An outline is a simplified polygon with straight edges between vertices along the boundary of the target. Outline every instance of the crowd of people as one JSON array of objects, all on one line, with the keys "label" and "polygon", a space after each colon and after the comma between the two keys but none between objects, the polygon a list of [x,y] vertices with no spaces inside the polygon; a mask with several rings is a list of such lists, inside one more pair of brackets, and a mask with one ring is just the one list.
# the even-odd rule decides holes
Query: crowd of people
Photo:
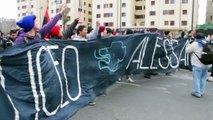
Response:
[{"label": "crowd of people", "polygon": [[[55,17],[42,27],[40,28],[36,20],[36,16],[32,15],[24,16],[21,20],[17,21],[17,25],[20,29],[11,30],[7,37],[3,37],[3,33],[0,31],[1,44],[1,48],[4,49],[8,47],[8,46],[17,45],[23,44],[31,42],[38,42],[43,39],[47,40],[52,39],[64,39],[68,40],[87,41],[98,38],[108,37],[116,35],[122,35],[110,28],[106,28],[106,27],[101,25],[97,20],[96,25],[94,29],[89,25],[88,26],[84,25],[78,25],[79,21],[79,18],[76,18],[72,23],[66,30],[62,32],[60,26],[56,25],[58,20],[61,18],[63,13],[66,8],[66,5],[64,5],[59,13]],[[191,59],[193,76],[193,80],[194,90],[192,93],[192,95],[199,98],[204,95],[205,91],[205,87],[206,81],[213,82],[213,66],[211,69],[211,75],[207,80],[209,65],[204,64],[199,61],[198,57],[200,57],[202,52],[203,46],[204,45],[197,41],[201,41],[208,42],[206,37],[202,34],[196,34],[195,31],[189,31],[187,34],[184,30],[179,36],[179,38],[188,38],[190,41],[186,48],[186,52],[191,54]],[[167,39],[171,40],[175,38],[171,31],[165,31],[163,36]],[[151,75],[157,75],[158,73],[147,72],[143,74],[145,78],[151,79]],[[123,33],[123,35],[127,35],[136,33],[130,29],[126,29]],[[127,73],[126,78],[127,82],[135,82],[131,77],[131,75]],[[145,29],[140,33],[150,33],[150,29]],[[94,100],[90,105],[95,105]],[[166,75],[170,75],[172,73],[166,73]],[[118,79],[122,81],[122,76]],[[212,35],[209,40],[213,39]],[[106,95],[106,91],[102,94]],[[158,31],[155,32],[158,33]]]}]

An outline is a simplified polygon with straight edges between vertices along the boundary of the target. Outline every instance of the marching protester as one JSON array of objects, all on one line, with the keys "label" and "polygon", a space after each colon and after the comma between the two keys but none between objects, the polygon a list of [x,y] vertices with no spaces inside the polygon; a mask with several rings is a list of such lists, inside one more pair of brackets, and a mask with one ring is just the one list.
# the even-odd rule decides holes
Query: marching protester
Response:
[{"label": "marching protester", "polygon": [[79,23],[79,18],[76,18],[71,24],[63,33],[63,39],[71,40],[71,37],[76,34],[74,32],[76,25],[77,27],[78,21]]},{"label": "marching protester", "polygon": [[63,11],[65,10],[67,6],[65,5],[63,5],[60,12],[50,21],[40,29],[39,30],[39,26],[36,20],[36,16],[32,15],[29,15],[24,17],[16,23],[22,30],[19,31],[17,35],[17,37],[14,44],[17,45],[26,43],[31,42],[38,42],[46,36],[51,30],[55,25],[57,22],[62,16]]},{"label": "marching protester", "polygon": [[[128,82],[134,83],[135,82],[130,76],[130,74],[127,68],[126,73],[126,78]],[[131,29],[127,29],[124,31],[124,35],[128,35],[133,34],[133,31]],[[119,79],[120,81],[122,79],[122,75]]]},{"label": "marching protester", "polygon": [[113,36],[113,30],[110,28],[106,28],[104,32],[105,32],[105,37],[108,37]]},{"label": "marching protester", "polygon": [[[190,42],[186,47],[186,53],[191,53],[191,58],[192,70],[193,80],[194,92],[191,93],[192,96],[199,98],[204,95],[205,91],[206,81],[208,74],[208,65],[201,63],[198,57],[201,57],[202,52],[204,44],[202,44],[207,42],[204,35],[200,33],[195,35],[195,40],[194,42]],[[199,42],[200,41],[202,42]]]},{"label": "marching protester", "polygon": [[[209,82],[213,82],[213,63],[211,66],[211,73],[208,79],[206,80]],[[212,44],[213,40],[213,35],[212,35],[210,36],[209,37],[209,42],[211,42]]]},{"label": "marching protester", "polygon": [[99,28],[100,24],[97,20],[96,24],[96,28],[93,30],[88,34],[88,33],[87,29],[85,25],[79,25],[77,29],[77,35],[73,35],[72,40],[82,41],[86,41],[98,38],[99,32]]},{"label": "marching protester", "polygon": [[51,30],[48,35],[48,39],[62,39],[62,33],[61,29],[59,25],[55,25]]}]

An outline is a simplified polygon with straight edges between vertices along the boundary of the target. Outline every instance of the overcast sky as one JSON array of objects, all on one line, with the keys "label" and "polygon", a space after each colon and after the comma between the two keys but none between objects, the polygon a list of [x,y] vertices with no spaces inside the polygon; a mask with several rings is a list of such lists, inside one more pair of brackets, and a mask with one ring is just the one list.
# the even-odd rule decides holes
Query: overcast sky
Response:
[{"label": "overcast sky", "polygon": [[[17,16],[17,10],[16,1],[18,0],[0,0],[0,17],[9,18],[15,18],[16,20]],[[206,6],[206,0],[199,0],[199,17],[198,24],[204,24],[205,22],[205,14],[203,14],[207,12],[205,10]]]}]

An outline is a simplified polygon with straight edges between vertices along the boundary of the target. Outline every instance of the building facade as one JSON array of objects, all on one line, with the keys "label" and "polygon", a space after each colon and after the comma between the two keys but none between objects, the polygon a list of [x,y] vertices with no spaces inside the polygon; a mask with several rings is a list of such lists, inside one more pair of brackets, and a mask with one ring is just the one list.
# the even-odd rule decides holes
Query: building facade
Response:
[{"label": "building facade", "polygon": [[206,18],[206,24],[213,24],[213,0],[207,0],[207,5]]},{"label": "building facade", "polygon": [[[47,7],[48,5],[48,12],[51,20],[59,11],[62,5],[62,0],[17,0],[18,18],[19,19],[26,15],[32,14],[36,15],[38,22],[39,22],[41,26],[43,21],[44,15]],[[80,22],[83,24],[91,23],[92,21],[92,0],[65,0],[63,3],[65,2],[66,3],[68,7],[66,17],[66,19],[63,19],[58,22],[58,26],[59,24],[62,28],[63,27],[63,23],[65,23],[65,27],[68,27],[72,22],[73,21],[80,16]],[[82,12],[79,12],[80,11]]]},{"label": "building facade", "polygon": [[[72,21],[80,16],[80,22],[86,25],[91,23],[94,28],[97,20],[103,25],[107,27],[118,29],[122,30],[128,28],[140,29],[147,28],[156,28],[162,30],[186,30],[195,29],[198,21],[198,0],[106,0],[108,1],[102,0],[65,0],[63,3],[66,2],[69,8],[66,16],[66,20],[63,19],[58,22],[58,25],[68,27],[72,22]],[[62,0],[17,0],[18,18],[19,20],[23,16],[30,14],[35,14],[40,23],[42,23],[45,11],[47,4],[49,7],[49,15],[52,19],[59,10],[62,4]],[[213,16],[211,12],[209,12],[210,19],[211,21]]]},{"label": "building facade", "polygon": [[146,13],[145,26],[149,27],[150,28],[157,28],[163,30],[181,30],[188,29],[186,30],[195,29],[196,26],[198,21],[198,0],[146,0]]},{"label": "building facade", "polygon": [[134,28],[145,26],[145,0],[106,0],[108,1],[100,0],[93,0],[92,5],[93,3],[93,28],[96,20],[100,21],[102,25],[104,25],[107,27],[119,29]]}]

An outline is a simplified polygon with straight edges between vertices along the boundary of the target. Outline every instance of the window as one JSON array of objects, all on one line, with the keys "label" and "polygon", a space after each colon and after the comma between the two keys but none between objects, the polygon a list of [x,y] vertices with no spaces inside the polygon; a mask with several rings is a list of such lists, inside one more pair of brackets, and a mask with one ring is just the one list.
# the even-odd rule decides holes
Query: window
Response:
[{"label": "window", "polygon": [[187,10],[183,10],[182,13],[183,15],[187,15]]},{"label": "window", "polygon": [[170,21],[170,26],[174,26],[175,25],[175,21]]},{"label": "window", "polygon": [[135,19],[145,19],[145,15],[135,15]]},{"label": "window", "polygon": [[163,15],[174,15],[174,12],[176,11],[172,10],[164,10],[163,13]]},{"label": "window", "polygon": [[108,4],[104,4],[104,8],[108,8]]},{"label": "window", "polygon": [[126,13],[122,13],[122,17],[126,17]]},{"label": "window", "polygon": [[101,18],[101,14],[96,14],[96,18]]},{"label": "window", "polygon": [[19,3],[19,0],[16,1]]},{"label": "window", "polygon": [[135,6],[135,10],[142,10],[142,6]]},{"label": "window", "polygon": [[100,9],[100,5],[97,5],[97,9]]},{"label": "window", "polygon": [[165,0],[165,4],[175,4],[175,0]]},{"label": "window", "polygon": [[113,6],[113,4],[112,4],[109,5],[111,9]]},{"label": "window", "polygon": [[88,4],[88,7],[91,7],[91,4]]},{"label": "window", "polygon": [[150,16],[155,16],[156,14],[156,12],[154,11],[150,11]]},{"label": "window", "polygon": [[170,3],[171,4],[175,4],[175,0],[171,0]]},{"label": "window", "polygon": [[70,0],[66,0],[66,3],[70,3],[71,1]]},{"label": "window", "polygon": [[187,26],[187,21],[181,21],[181,25],[183,26]]},{"label": "window", "polygon": [[140,26],[144,26],[145,24],[145,22],[140,22]]},{"label": "window", "polygon": [[122,26],[126,26],[126,22],[122,22]]},{"label": "window", "polygon": [[210,16],[210,19],[213,20],[213,16]]},{"label": "window", "polygon": [[87,14],[92,15],[92,12],[90,11],[87,12],[89,13]]},{"label": "window", "polygon": [[22,13],[22,16],[26,16],[26,13]]},{"label": "window", "polygon": [[155,26],[155,21],[151,21],[150,24],[151,26]]},{"label": "window", "polygon": [[104,13],[104,17],[113,17],[113,13]]},{"label": "window", "polygon": [[90,18],[89,17],[88,22],[92,22],[92,19]]},{"label": "window", "polygon": [[20,8],[21,7],[18,7],[18,11]]},{"label": "window", "polygon": [[169,0],[165,0],[165,4],[169,4]]},{"label": "window", "polygon": [[86,6],[86,2],[84,2],[84,6]]},{"label": "window", "polygon": [[182,0],[183,5],[184,4],[187,4],[188,2],[188,0]]},{"label": "window", "polygon": [[151,1],[151,5],[154,6],[155,5],[155,1]]},{"label": "window", "polygon": [[33,6],[35,5],[31,5],[31,8],[35,7]]},{"label": "window", "polygon": [[51,10],[51,13],[54,13],[54,10]]},{"label": "window", "polygon": [[26,9],[28,7],[25,5],[21,7],[23,8],[21,9]]},{"label": "window", "polygon": [[167,26],[169,25],[169,21],[164,21],[164,25]]},{"label": "window", "polygon": [[122,7],[126,7],[126,3],[122,3]]},{"label": "window", "polygon": [[108,22],[110,23],[104,23],[104,26],[113,26],[113,22]]}]

